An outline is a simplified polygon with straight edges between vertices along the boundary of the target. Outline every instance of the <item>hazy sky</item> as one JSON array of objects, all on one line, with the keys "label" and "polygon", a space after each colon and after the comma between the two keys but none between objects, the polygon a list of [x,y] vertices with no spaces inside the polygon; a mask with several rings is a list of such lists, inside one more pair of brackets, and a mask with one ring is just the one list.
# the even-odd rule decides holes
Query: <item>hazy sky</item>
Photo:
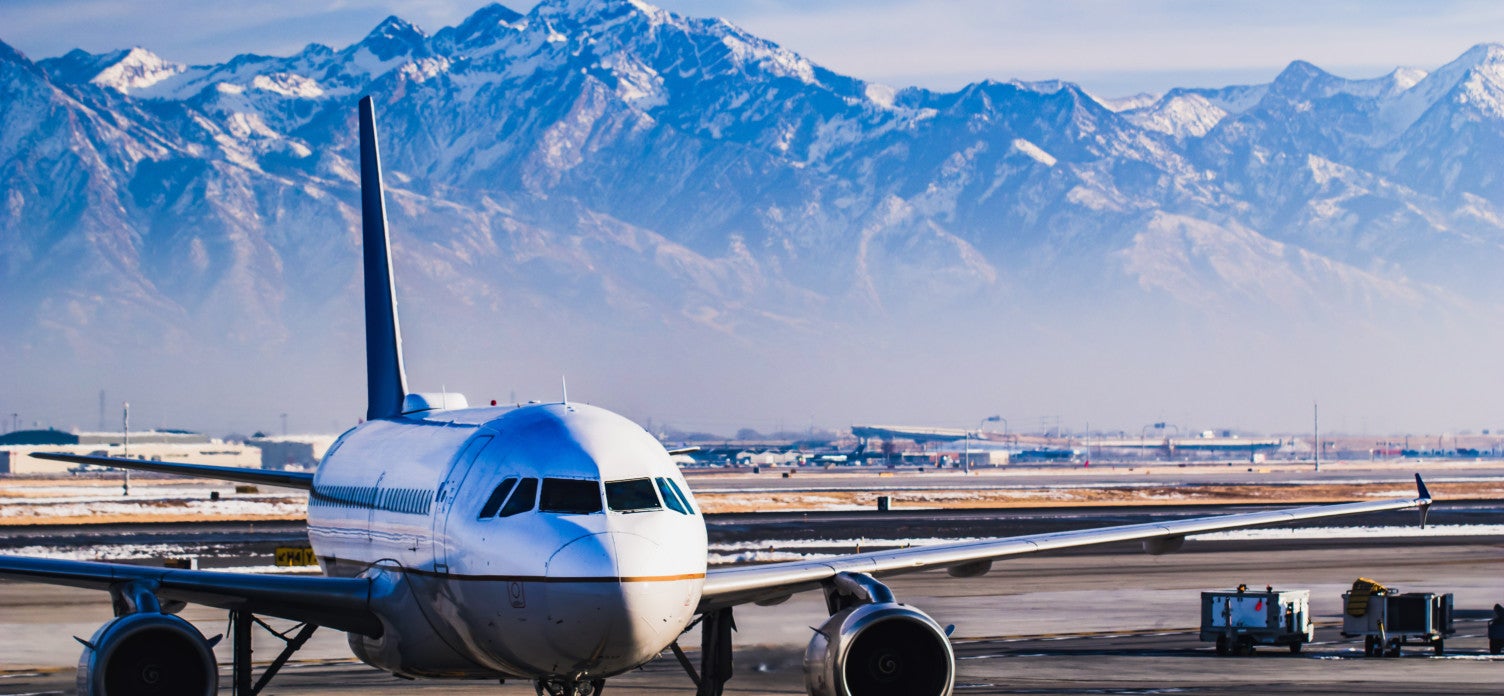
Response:
[{"label": "hazy sky", "polygon": [[[1108,97],[1180,86],[1212,86],[1268,80],[1293,59],[1305,59],[1345,77],[1373,77],[1399,65],[1432,68],[1453,59],[1474,43],[1504,41],[1504,4],[1466,1],[1206,2],[1179,0],[1142,0],[1135,2],[952,0],[662,0],[657,4],[680,13],[723,17],[840,72],[891,85],[954,88],[981,78],[1068,79]],[[313,41],[340,47],[357,40],[388,14],[403,16],[430,31],[456,23],[486,3],[479,0],[240,0],[231,4],[191,0],[0,0],[0,39],[36,58],[58,55],[78,46],[95,52],[141,44],[172,60],[195,63],[218,62],[238,53],[290,54]],[[525,12],[534,2],[511,2],[509,6]]]}]

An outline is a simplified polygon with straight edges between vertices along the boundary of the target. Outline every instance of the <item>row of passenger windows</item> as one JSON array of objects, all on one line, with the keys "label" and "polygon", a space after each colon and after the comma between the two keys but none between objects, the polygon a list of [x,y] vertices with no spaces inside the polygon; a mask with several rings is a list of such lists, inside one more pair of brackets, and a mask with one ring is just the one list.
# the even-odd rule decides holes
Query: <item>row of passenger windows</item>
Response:
[{"label": "row of passenger windows", "polygon": [[[533,510],[565,514],[591,514],[603,511],[600,484],[596,480],[549,478],[540,479],[508,477],[495,488],[479,511],[478,519],[506,517]],[[684,493],[671,478],[660,477],[655,479],[645,478],[605,482],[605,507],[617,512],[633,512],[668,509],[687,515],[694,514]]]},{"label": "row of passenger windows", "polygon": [[406,514],[428,514],[435,494],[432,490],[404,488],[380,488],[369,486],[330,486],[313,490],[310,495],[310,505],[343,508],[375,509]]}]

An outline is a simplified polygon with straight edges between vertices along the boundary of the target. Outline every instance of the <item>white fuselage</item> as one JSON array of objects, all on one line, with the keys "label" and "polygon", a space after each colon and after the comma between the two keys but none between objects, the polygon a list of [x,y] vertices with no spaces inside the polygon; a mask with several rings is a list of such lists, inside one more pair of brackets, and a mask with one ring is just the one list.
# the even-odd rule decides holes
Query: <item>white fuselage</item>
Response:
[{"label": "white fuselage", "polygon": [[686,482],[659,442],[631,421],[603,409],[574,403],[424,412],[364,423],[341,436],[320,465],[309,501],[309,539],[328,574],[375,578],[372,604],[386,629],[379,639],[351,635],[351,645],[361,660],[408,676],[605,678],[647,662],[673,642],[692,618],[700,597],[706,566],[706,531]]}]

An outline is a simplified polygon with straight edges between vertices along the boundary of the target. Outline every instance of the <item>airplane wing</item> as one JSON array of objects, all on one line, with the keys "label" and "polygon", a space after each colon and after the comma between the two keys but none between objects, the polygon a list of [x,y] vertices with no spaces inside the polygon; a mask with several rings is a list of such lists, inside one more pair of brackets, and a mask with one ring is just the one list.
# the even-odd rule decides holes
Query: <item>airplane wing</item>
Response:
[{"label": "airplane wing", "polygon": [[98,456],[37,452],[30,455],[36,458],[107,467],[123,468],[245,483],[312,490],[314,474],[310,472],[294,472],[182,463],[141,460]]},{"label": "airplane wing", "polygon": [[112,563],[0,556],[0,578],[109,591],[119,604],[132,583],[138,583],[164,601],[180,601],[228,609],[245,609],[253,612],[373,636],[382,634],[381,624],[370,608],[372,581],[362,578],[336,578],[320,576],[288,576],[173,569]]},{"label": "airplane wing", "polygon": [[792,594],[817,588],[840,573],[863,573],[879,577],[939,568],[949,569],[955,576],[975,575],[986,572],[993,560],[1043,551],[1124,541],[1141,540],[1150,552],[1172,551],[1188,535],[1288,522],[1420,507],[1423,525],[1425,512],[1433,500],[1420,476],[1416,475],[1417,497],[1325,505],[1060,532],[915,547],[812,560],[712,569],[707,575],[698,611],[705,612],[750,602],[775,603]]}]

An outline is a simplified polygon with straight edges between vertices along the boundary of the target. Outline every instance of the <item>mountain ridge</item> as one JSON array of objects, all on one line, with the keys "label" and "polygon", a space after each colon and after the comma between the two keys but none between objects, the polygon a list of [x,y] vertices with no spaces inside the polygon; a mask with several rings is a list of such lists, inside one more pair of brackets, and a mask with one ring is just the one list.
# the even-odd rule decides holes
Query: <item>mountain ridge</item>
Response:
[{"label": "mountain ridge", "polygon": [[[983,81],[946,94],[912,87],[894,90],[835,73],[721,20],[684,17],[639,2],[547,0],[525,14],[494,4],[430,35],[394,15],[343,49],[312,44],[292,56],[239,55],[221,64],[180,66],[141,48],[32,61],[0,42],[0,162],[7,202],[0,212],[0,293],[21,299],[2,312],[17,337],[0,348],[19,363],[51,366],[76,358],[101,375],[153,360],[153,339],[167,336],[174,356],[220,350],[264,371],[311,356],[312,371],[346,370],[338,346],[358,344],[358,327],[347,318],[358,296],[353,97],[370,92],[379,102],[399,279],[430,317],[413,323],[434,351],[456,366],[485,361],[441,338],[482,315],[497,326],[466,330],[497,345],[535,321],[552,347],[589,365],[607,365],[610,355],[570,346],[588,325],[624,337],[645,326],[753,360],[790,351],[836,357],[898,330],[937,332],[965,324],[991,343],[1024,326],[1047,336],[1071,315],[1247,332],[1340,330],[1369,337],[1444,315],[1449,322],[1479,323],[1504,300],[1504,282],[1492,270],[1504,261],[1504,184],[1491,165],[1504,150],[1504,92],[1493,71],[1504,48],[1484,43],[1434,71],[1349,81],[1297,60],[1269,84],[1177,90],[1119,111],[1070,82]],[[130,348],[129,355],[100,355],[99,334]],[[240,384],[228,367],[205,367],[202,374]]]}]

